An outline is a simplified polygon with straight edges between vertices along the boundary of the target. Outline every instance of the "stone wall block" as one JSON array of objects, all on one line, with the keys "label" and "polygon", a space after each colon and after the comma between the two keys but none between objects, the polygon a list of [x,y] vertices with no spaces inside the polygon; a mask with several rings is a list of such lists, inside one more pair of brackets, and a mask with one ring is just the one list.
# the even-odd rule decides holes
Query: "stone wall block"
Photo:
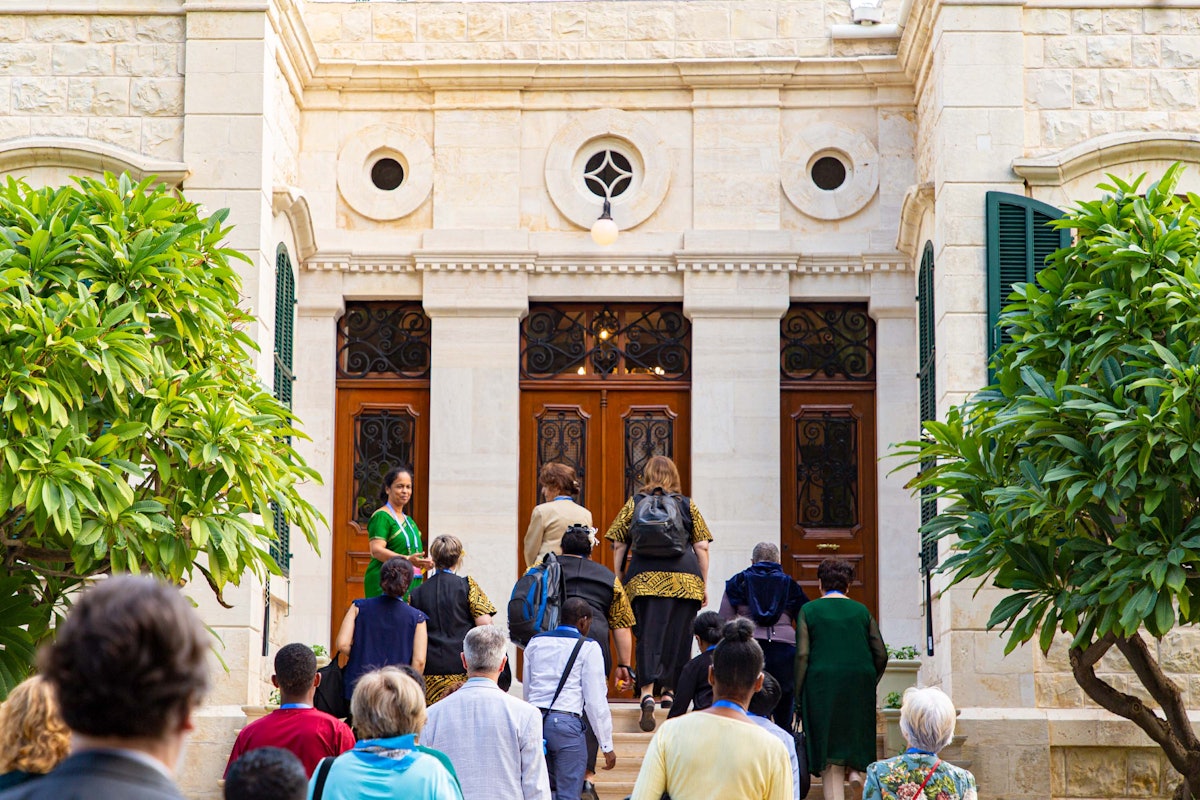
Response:
[{"label": "stone wall block", "polygon": [[150,43],[177,43],[185,41],[186,37],[184,17],[178,16],[147,16],[136,18],[136,37],[138,41]]},{"label": "stone wall block", "polygon": [[1087,41],[1087,60],[1088,66],[1097,67],[1127,67],[1131,65],[1131,36],[1088,36]]},{"label": "stone wall block", "polygon": [[1026,8],[1024,15],[1024,30],[1026,34],[1051,34],[1056,35],[1067,34],[1071,32],[1071,11],[1064,9],[1038,8]]},{"label": "stone wall block", "polygon": [[156,44],[119,44],[115,46],[114,74],[129,76],[161,77],[182,75],[182,59],[183,53],[181,45]]},{"label": "stone wall block", "polygon": [[1087,112],[1072,110],[1068,111],[1046,111],[1041,114],[1042,145],[1056,149],[1087,139],[1089,133],[1089,118]]},{"label": "stone wall block", "polygon": [[1153,68],[1158,66],[1160,61],[1158,40],[1154,37],[1135,37],[1132,41],[1132,63],[1135,68]]},{"label": "stone wall block", "polygon": [[[337,41],[343,39],[340,13],[325,10],[314,4],[305,4],[303,11],[304,22],[310,36],[315,43],[325,43]],[[373,10],[386,15],[393,9],[399,7],[389,4],[376,6]]]},{"label": "stone wall block", "polygon": [[[365,4],[348,6],[342,13],[342,28],[343,36],[346,41],[370,41],[372,24],[372,8]],[[436,7],[431,15],[437,16]]]},{"label": "stone wall block", "polygon": [[1195,67],[1200,66],[1200,36],[1190,35],[1186,36],[1163,36],[1160,41],[1161,63],[1163,67]]},{"label": "stone wall block", "polygon": [[65,16],[39,15],[30,17],[27,23],[27,35],[30,40],[42,42],[73,42],[82,43],[88,41],[89,24],[86,16]]},{"label": "stone wall block", "polygon": [[586,27],[588,38],[605,40],[622,41],[628,39],[629,31],[624,4],[603,5],[600,10],[589,10],[586,15]]},{"label": "stone wall block", "polygon": [[1104,107],[1112,109],[1142,109],[1147,107],[1149,99],[1149,82],[1147,74],[1142,70],[1104,70],[1101,80],[1101,91]]},{"label": "stone wall block", "polygon": [[26,39],[25,20],[24,16],[12,15],[0,16],[0,42],[21,42]]},{"label": "stone wall block", "polygon": [[467,20],[465,12],[423,13],[437,6],[427,6],[422,8],[422,12],[418,20],[418,28],[420,40],[430,42],[458,42],[466,40],[467,28]]},{"label": "stone wall block", "polygon": [[507,15],[507,25],[510,40],[525,41],[544,41],[552,38],[552,24],[550,12],[548,8],[526,5],[522,6],[513,6],[506,9]]},{"label": "stone wall block", "polygon": [[575,9],[568,8],[563,10],[555,10],[552,17],[554,37],[559,40],[581,40],[587,38],[587,30],[586,19],[582,11]]},{"label": "stone wall block", "polygon": [[1183,71],[1156,71],[1150,75],[1150,90],[1151,104],[1154,108],[1167,109],[1181,109],[1196,108],[1198,103],[1198,76],[1194,73]]},{"label": "stone wall block", "polygon": [[715,8],[686,6],[675,11],[675,27],[679,38],[687,40],[728,40],[730,33],[730,14],[728,8]]},{"label": "stone wall block", "polygon": [[1170,673],[1180,672],[1189,673],[1200,673],[1200,631],[1176,628],[1161,639],[1158,649],[1158,660],[1163,671]]},{"label": "stone wall block", "polygon": [[1144,8],[1142,12],[1142,18],[1143,31],[1148,34],[1177,33],[1181,30],[1181,21],[1179,9],[1161,8]]},{"label": "stone wall block", "polygon": [[1163,757],[1156,751],[1138,749],[1129,751],[1127,758],[1127,797],[1151,797],[1158,794],[1162,778]]},{"label": "stone wall block", "polygon": [[149,116],[177,115],[183,113],[183,100],[184,80],[175,78],[139,78],[132,81],[130,92],[130,102],[134,110]]},{"label": "stone wall block", "polygon": [[1098,9],[1078,9],[1073,11],[1072,16],[1073,32],[1081,34],[1098,34],[1102,32],[1103,28],[1103,21],[1102,12]]},{"label": "stone wall block", "polygon": [[665,14],[656,9],[643,9],[631,8],[628,17],[629,37],[634,40],[664,43],[675,39],[675,15]]},{"label": "stone wall block", "polygon": [[115,65],[114,58],[115,48],[110,45],[94,45],[61,44],[53,46],[52,57],[52,68],[55,75],[91,75],[100,76],[113,74]]},{"label": "stone wall block", "polygon": [[1073,85],[1074,105],[1084,107],[1096,107],[1100,105],[1100,72],[1093,70],[1078,70],[1073,73]]},{"label": "stone wall block", "polygon": [[[410,10],[408,6],[387,4],[374,7],[373,26],[374,39],[384,42],[414,42],[416,38],[416,25],[414,15],[410,13],[406,14],[400,12]],[[472,17],[482,17],[482,14],[472,13]],[[502,30],[502,20],[500,24]]]},{"label": "stone wall block", "polygon": [[110,143],[129,150],[138,151],[141,139],[141,129],[140,120],[135,118],[92,118],[88,120],[87,132],[89,137]]},{"label": "stone wall block", "polygon": [[68,107],[71,113],[83,115],[112,116],[123,116],[128,113],[129,103],[129,79],[120,77],[100,78],[88,78],[76,77],[69,80]]},{"label": "stone wall block", "polygon": [[158,118],[146,119],[142,121],[142,143],[141,150],[145,155],[164,159],[179,160],[183,158],[183,118]]},{"label": "stone wall block", "polygon": [[1036,703],[1039,708],[1082,708],[1085,704],[1085,695],[1070,673],[1052,673],[1035,676],[1035,689]]},{"label": "stone wall block", "polygon": [[130,17],[112,16],[98,16],[92,18],[90,22],[90,40],[94,43],[110,43],[127,42],[133,40],[135,27],[133,21]]},{"label": "stone wall block", "polygon": [[28,118],[30,124],[28,134],[32,136],[56,136],[63,137],[78,136],[81,131],[86,131],[88,126],[89,118],[63,115],[43,115]]},{"label": "stone wall block", "polygon": [[14,111],[25,112],[33,114],[64,114],[67,108],[68,86],[68,78],[33,77],[13,78],[12,87],[12,106]]},{"label": "stone wall block", "polygon": [[1086,66],[1087,62],[1087,49],[1085,40],[1078,38],[1064,38],[1062,39],[1047,39],[1043,41],[1044,53],[1043,59],[1046,67],[1061,67],[1076,68]]},{"label": "stone wall block", "polygon": [[821,5],[817,3],[800,3],[782,4],[779,8],[779,36],[790,38],[811,38],[819,36],[824,38],[828,36],[828,28]]},{"label": "stone wall block", "polygon": [[[1067,792],[1069,796],[1106,797],[1121,797],[1126,789],[1127,764],[1125,750],[1118,748],[1067,748],[1066,755]],[[1082,789],[1086,794],[1078,794]]]},{"label": "stone wall block", "polygon": [[470,41],[503,41],[505,37],[503,10],[492,5],[484,4],[479,4],[470,8],[467,14],[467,23]]},{"label": "stone wall block", "polygon": [[1026,71],[1026,86],[1027,102],[1035,107],[1045,109],[1061,109],[1070,108],[1073,102],[1072,75],[1071,70],[1055,70],[1046,69]]},{"label": "stone wall block", "polygon": [[51,46],[39,44],[6,44],[0,44],[0,74],[34,76],[51,74],[52,65],[51,56]]},{"label": "stone wall block", "polygon": [[732,14],[731,23],[733,36],[738,39],[767,39],[777,37],[777,23],[775,10],[768,8],[742,8],[734,7]]},{"label": "stone wall block", "polygon": [[1104,33],[1126,33],[1137,34],[1142,32],[1142,15],[1140,9],[1125,8],[1127,9],[1107,9],[1102,12],[1103,27]]}]

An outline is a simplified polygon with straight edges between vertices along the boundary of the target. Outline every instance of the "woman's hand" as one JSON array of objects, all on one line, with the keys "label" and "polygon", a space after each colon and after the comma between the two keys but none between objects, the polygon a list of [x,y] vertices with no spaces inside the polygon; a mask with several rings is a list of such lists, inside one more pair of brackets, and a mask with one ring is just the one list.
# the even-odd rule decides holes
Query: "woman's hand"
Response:
[{"label": "woman's hand", "polygon": [[432,569],[435,563],[423,553],[418,553],[411,555],[405,556],[414,567],[418,569],[425,570]]}]

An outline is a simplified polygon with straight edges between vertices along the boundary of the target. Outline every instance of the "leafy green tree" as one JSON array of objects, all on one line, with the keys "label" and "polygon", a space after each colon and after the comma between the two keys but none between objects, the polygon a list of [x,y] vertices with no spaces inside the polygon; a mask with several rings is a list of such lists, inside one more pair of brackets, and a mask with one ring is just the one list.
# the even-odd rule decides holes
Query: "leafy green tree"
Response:
[{"label": "leafy green tree", "polygon": [[[922,441],[902,444],[907,466],[924,467],[910,487],[933,487],[942,501],[942,513],[922,529],[927,535],[952,538],[954,554],[943,564],[953,584],[972,579],[1010,591],[994,608],[987,627],[1001,627],[1009,651],[1032,639],[1046,652],[1059,631],[1070,635],[1069,658],[1076,681],[1094,702],[1136,724],[1156,742],[1185,780],[1176,797],[1200,794],[1200,745],[1187,714],[1180,687],[1162,670],[1148,636],[1158,640],[1175,627],[1200,622],[1200,196],[1175,194],[1181,170],[1177,164],[1144,190],[1111,177],[1102,199],[1082,203],[1056,224],[1076,230],[1075,244],[1054,254],[1032,284],[1017,285],[1001,320],[1015,339],[995,355],[996,384],[949,411],[944,422],[926,422]],[[1145,702],[1096,675],[1096,663],[1115,646],[1154,702]]]},{"label": "leafy green tree", "polygon": [[238,307],[241,282],[229,261],[246,257],[223,246],[225,211],[203,218],[197,206],[150,180],[139,183],[109,175],[70,186],[35,190],[11,178],[0,190],[0,530],[4,568],[0,576],[0,694],[4,695],[30,671],[35,649],[70,603],[71,595],[93,576],[113,572],[143,572],[184,584],[198,571],[219,597],[222,587],[252,573],[262,576],[280,571],[269,553],[274,509],[286,516],[313,544],[321,515],[297,492],[300,482],[320,479],[293,450],[289,437],[300,436],[294,416],[261,385],[248,357],[255,346],[244,330],[252,318]]}]

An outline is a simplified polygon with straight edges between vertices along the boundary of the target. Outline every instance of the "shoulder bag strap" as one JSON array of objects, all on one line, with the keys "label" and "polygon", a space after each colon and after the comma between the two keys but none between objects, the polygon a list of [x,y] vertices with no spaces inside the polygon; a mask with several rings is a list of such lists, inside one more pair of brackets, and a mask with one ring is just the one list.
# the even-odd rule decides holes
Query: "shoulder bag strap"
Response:
[{"label": "shoulder bag strap", "polygon": [[333,757],[325,757],[320,762],[317,769],[312,800],[321,800],[323,794],[323,790],[334,759]]},{"label": "shoulder bag strap", "polygon": [[553,697],[547,711],[552,711],[554,705],[561,693],[577,659],[579,653],[585,641],[585,637],[580,636],[570,655]]},{"label": "shoulder bag strap", "polygon": [[[930,770],[925,779],[919,788],[916,797],[923,797],[923,792],[925,787],[940,764],[942,759],[938,759]],[[317,800],[315,796],[313,800]]]}]

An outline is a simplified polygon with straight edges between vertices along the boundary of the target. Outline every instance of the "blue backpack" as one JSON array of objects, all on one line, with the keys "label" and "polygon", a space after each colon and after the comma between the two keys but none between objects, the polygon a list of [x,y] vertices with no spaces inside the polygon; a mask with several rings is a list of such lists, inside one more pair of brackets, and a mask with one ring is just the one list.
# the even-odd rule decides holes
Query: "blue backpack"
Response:
[{"label": "blue backpack", "polygon": [[508,622],[510,639],[522,649],[536,634],[552,630],[559,625],[561,606],[565,596],[565,587],[561,566],[553,553],[548,553],[541,562],[530,567],[514,586],[508,605]]}]

